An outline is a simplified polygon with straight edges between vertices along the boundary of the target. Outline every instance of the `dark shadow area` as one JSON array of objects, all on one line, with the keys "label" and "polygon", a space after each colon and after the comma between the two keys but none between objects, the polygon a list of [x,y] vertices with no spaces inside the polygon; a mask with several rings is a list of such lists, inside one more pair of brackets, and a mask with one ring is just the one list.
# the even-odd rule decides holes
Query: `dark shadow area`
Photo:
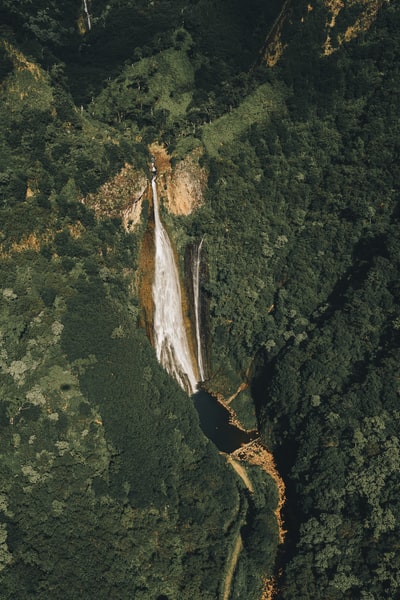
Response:
[{"label": "dark shadow area", "polygon": [[[278,548],[275,573],[280,571],[295,554],[295,548],[300,536],[299,531],[299,526],[302,521],[300,516],[301,509],[297,500],[298,496],[295,483],[290,479],[290,473],[297,459],[298,445],[295,441],[279,441],[274,448],[273,452],[277,469],[284,482],[286,500],[281,513],[284,526],[287,531],[284,544]],[[256,409],[257,419],[259,423],[259,430],[272,433],[271,428],[265,421],[265,407],[268,403],[268,385],[272,378],[279,355],[269,360],[266,351],[260,351],[255,360],[255,372],[252,380],[251,393]],[[280,417],[280,431],[289,429],[288,417]],[[273,415],[269,414],[269,419],[273,418]]]},{"label": "dark shadow area", "polygon": [[351,290],[354,291],[361,288],[371,268],[374,259],[379,256],[388,258],[388,254],[385,235],[376,235],[378,236],[367,238],[363,238],[355,245],[353,253],[353,263],[351,267],[346,270],[342,277],[338,279],[327,299],[328,308],[322,315],[312,318],[311,322],[315,323],[320,327],[330,320],[335,311],[342,309],[348,300],[347,295]]}]

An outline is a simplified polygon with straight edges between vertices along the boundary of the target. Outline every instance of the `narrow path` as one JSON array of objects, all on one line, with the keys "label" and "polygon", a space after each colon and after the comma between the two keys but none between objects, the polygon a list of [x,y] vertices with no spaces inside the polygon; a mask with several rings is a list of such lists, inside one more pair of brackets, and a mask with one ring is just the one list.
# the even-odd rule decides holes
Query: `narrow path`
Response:
[{"label": "narrow path", "polygon": [[227,456],[227,461],[241,478],[248,490],[252,493],[254,493],[254,487],[248,475],[245,467],[233,458],[231,456]]},{"label": "narrow path", "polygon": [[[222,596],[222,600],[229,600],[233,578],[241,550],[243,546],[240,529],[236,537],[235,544],[226,569],[226,573],[222,587],[223,591]],[[252,493],[254,492],[254,487],[247,473],[246,468],[231,456],[227,455],[227,461],[232,467],[242,480],[247,489]]]},{"label": "narrow path", "polygon": [[236,538],[235,544],[229,563],[223,586],[222,600],[229,600],[230,595],[233,576],[235,571],[239,556],[243,546],[241,536],[239,532]]},{"label": "narrow path", "polygon": [[240,384],[238,388],[229,398],[224,401],[225,405],[229,405],[242,391],[248,388],[248,384],[244,382]]}]

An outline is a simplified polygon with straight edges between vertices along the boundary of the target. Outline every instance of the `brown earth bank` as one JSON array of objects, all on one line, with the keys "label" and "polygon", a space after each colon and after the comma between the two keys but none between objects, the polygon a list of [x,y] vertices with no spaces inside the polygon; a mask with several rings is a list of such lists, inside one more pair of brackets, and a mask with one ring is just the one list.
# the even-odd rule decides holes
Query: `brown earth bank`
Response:
[{"label": "brown earth bank", "polygon": [[28,250],[32,250],[38,253],[44,244],[48,243],[52,240],[54,236],[52,233],[39,235],[35,233],[30,233],[22,238],[17,242],[13,242],[7,249],[5,244],[0,244],[0,256],[2,259],[9,258],[14,254],[20,253]]},{"label": "brown earth bank", "polygon": [[258,434],[258,430],[253,428],[249,429],[243,426],[234,409],[231,405],[231,403],[240,393],[248,388],[248,383],[243,382],[239,385],[237,389],[229,398],[225,399],[224,395],[220,392],[216,392],[215,390],[208,386],[209,382],[207,380],[202,388],[205,391],[217,400],[217,402],[227,410],[229,414],[229,424],[233,425],[238,429],[246,433],[251,434]]},{"label": "brown earth bank", "polygon": [[[231,459],[238,460],[251,465],[256,465],[260,467],[274,480],[278,493],[278,503],[274,512],[278,527],[279,543],[283,544],[286,532],[282,517],[282,510],[285,503],[285,485],[277,470],[273,455],[262,443],[260,439],[257,439],[234,451],[231,455]],[[277,580],[273,577],[263,579],[264,588],[260,600],[272,600],[277,593]]]},{"label": "brown earth bank", "polygon": [[206,169],[200,166],[199,160],[203,152],[201,148],[197,148],[191,152],[174,166],[172,166],[172,158],[168,153],[165,147],[157,143],[150,144],[150,151],[155,160],[157,171],[157,179],[159,183],[160,196],[165,197],[165,205],[170,214],[186,216],[190,214],[197,208],[204,204],[204,192],[206,187],[208,175]]},{"label": "brown earth bank", "polygon": [[[348,42],[363,32],[367,31],[375,20],[384,0],[348,0],[346,4],[344,0],[325,0],[325,4],[329,11],[329,18],[326,24],[328,32],[324,45],[324,54],[327,55],[331,54],[340,47],[343,43]],[[336,21],[345,4],[348,6],[360,8],[360,14],[352,24],[348,26],[346,30],[338,33],[335,31]]]},{"label": "brown earth bank", "polygon": [[260,600],[273,600],[273,598],[275,598],[278,591],[276,585],[276,581],[274,577],[270,577],[272,578],[264,578],[263,581],[263,591]]},{"label": "brown earth bank", "polygon": [[279,543],[283,544],[286,531],[283,522],[281,514],[285,501],[285,485],[277,470],[273,455],[262,443],[259,438],[234,451],[231,455],[234,458],[245,462],[252,465],[260,466],[267,474],[271,476],[274,481],[278,491],[278,504],[275,513],[279,530]]},{"label": "brown earth bank", "polygon": [[238,395],[243,390],[247,389],[248,385],[247,383],[241,383],[236,392],[230,396],[226,401],[221,393],[214,394],[210,391],[209,393],[214,396],[221,405],[228,411],[229,415],[229,423],[234,426],[243,431],[249,434],[258,434],[257,429],[246,429],[241,423],[235,411],[230,404]]},{"label": "brown earth bank", "polygon": [[287,45],[282,42],[282,29],[288,14],[290,7],[290,0],[286,0],[283,4],[282,8],[279,14],[269,32],[265,41],[263,52],[264,59],[268,66],[273,67],[279,60]]}]

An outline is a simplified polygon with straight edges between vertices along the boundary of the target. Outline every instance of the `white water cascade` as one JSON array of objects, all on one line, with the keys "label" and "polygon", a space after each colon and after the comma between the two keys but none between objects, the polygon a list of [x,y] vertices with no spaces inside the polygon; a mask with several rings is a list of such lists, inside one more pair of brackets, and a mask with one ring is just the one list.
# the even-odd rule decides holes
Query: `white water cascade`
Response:
[{"label": "white water cascade", "polygon": [[204,236],[200,242],[194,255],[193,264],[193,293],[194,301],[195,323],[195,327],[197,351],[197,358],[199,375],[200,381],[204,381],[205,377],[202,353],[201,336],[200,301],[200,267],[201,251],[204,239]]},{"label": "white water cascade", "polygon": [[153,287],[154,317],[153,316],[154,341],[157,357],[162,366],[173,376],[188,394],[193,394],[197,387],[197,378],[193,364],[186,332],[182,308],[182,300],[178,270],[169,238],[160,220],[156,180],[155,175],[152,179],[152,187],[154,210],[155,232],[155,273]]}]

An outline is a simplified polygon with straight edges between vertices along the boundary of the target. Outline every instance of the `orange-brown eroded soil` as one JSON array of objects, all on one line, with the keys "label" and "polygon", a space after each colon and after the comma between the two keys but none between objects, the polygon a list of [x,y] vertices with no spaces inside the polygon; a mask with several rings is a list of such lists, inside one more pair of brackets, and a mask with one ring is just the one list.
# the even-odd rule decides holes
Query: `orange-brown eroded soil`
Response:
[{"label": "orange-brown eroded soil", "polygon": [[[285,487],[282,479],[278,473],[272,453],[266,448],[262,444],[258,439],[242,447],[233,452],[231,456],[231,460],[233,459],[242,461],[252,465],[258,465],[267,473],[271,476],[275,483],[278,491],[278,504],[275,511],[275,515],[277,520],[279,533],[279,541],[282,545],[286,533],[282,519],[281,513],[285,500]],[[264,587],[260,600],[272,600],[276,594],[276,582],[274,577],[263,579]]]},{"label": "orange-brown eroded soil", "polygon": [[159,182],[159,187],[160,195],[165,195],[165,204],[168,211],[175,215],[188,215],[204,203],[204,192],[207,181],[207,171],[199,165],[199,159],[202,153],[201,148],[194,150],[190,153],[182,160],[178,162],[176,166],[172,167],[171,160],[166,148],[154,142],[150,147],[150,152],[154,156],[157,169],[157,178]]},{"label": "orange-brown eroded soil", "polygon": [[[348,42],[359,35],[362,32],[367,31],[376,18],[384,0],[324,0],[328,12],[326,24],[326,38],[323,44],[323,54],[327,56],[333,53],[344,43]],[[282,40],[282,30],[286,22],[290,21],[289,17],[290,13],[290,2],[286,0],[283,5],[282,9],[266,38],[263,53],[264,58],[269,67],[273,67],[279,60],[287,45]],[[354,6],[360,9],[359,14],[353,24],[349,25],[344,32],[336,31],[336,24],[340,13],[345,6],[351,7]],[[313,13],[315,2],[311,0],[307,7],[307,14]],[[307,17],[305,14],[301,19],[301,24],[306,21]]]},{"label": "orange-brown eroded soil", "polygon": [[372,23],[376,20],[377,14],[383,3],[383,0],[349,0],[347,3],[350,7],[354,5],[361,8],[360,13],[353,24],[348,26],[344,33],[338,33],[335,37],[335,29],[337,18],[342,10],[345,6],[344,0],[324,0],[330,14],[329,19],[326,24],[328,31],[326,39],[324,43],[324,55],[332,54],[338,47],[356,37],[362,32],[368,30]]},{"label": "orange-brown eroded soil", "polygon": [[275,514],[277,519],[279,530],[279,539],[280,543],[283,543],[286,531],[285,531],[281,515],[281,511],[285,502],[285,487],[282,479],[278,473],[272,453],[257,439],[242,447],[236,450],[232,453],[232,457],[243,461],[253,465],[258,465],[267,473],[271,476],[275,483],[278,490],[279,499]]},{"label": "orange-brown eroded soil", "polygon": [[31,233],[24,236],[18,241],[14,241],[7,248],[4,244],[0,244],[0,257],[3,259],[10,258],[13,254],[17,254],[29,250],[39,252],[43,245],[50,243],[54,237],[54,233],[50,231],[42,234]]}]

